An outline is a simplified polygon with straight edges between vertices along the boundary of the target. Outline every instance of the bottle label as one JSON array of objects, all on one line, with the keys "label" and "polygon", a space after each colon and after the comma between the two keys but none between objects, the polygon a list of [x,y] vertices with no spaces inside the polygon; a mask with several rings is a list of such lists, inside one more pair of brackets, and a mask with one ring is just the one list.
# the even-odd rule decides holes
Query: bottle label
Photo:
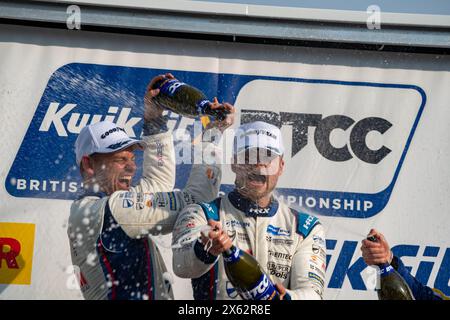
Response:
[{"label": "bottle label", "polygon": [[231,255],[223,255],[223,258],[225,262],[229,263],[233,263],[237,262],[240,258],[240,249],[236,247],[232,253]]},{"label": "bottle label", "polygon": [[205,109],[209,104],[210,103],[209,100],[204,99],[197,102],[196,106],[198,114],[202,114],[201,115],[205,114]]},{"label": "bottle label", "polygon": [[394,268],[389,264],[384,264],[379,266],[379,273],[381,277],[382,277],[386,276],[392,272],[393,272]]},{"label": "bottle label", "polygon": [[160,92],[165,95],[168,96],[172,97],[176,92],[178,88],[179,88],[182,86],[186,85],[186,84],[175,79],[171,79],[173,80],[166,81],[160,88]]},{"label": "bottle label", "polygon": [[277,293],[276,289],[272,282],[269,279],[265,273],[263,273],[258,281],[253,288],[247,291],[238,290],[242,298],[246,300],[272,300]]}]

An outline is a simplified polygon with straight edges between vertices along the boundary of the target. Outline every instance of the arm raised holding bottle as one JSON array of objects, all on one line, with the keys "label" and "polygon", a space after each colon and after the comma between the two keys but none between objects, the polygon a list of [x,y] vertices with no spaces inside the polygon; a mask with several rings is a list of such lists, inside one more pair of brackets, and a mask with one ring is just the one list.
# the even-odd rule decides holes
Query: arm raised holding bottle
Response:
[{"label": "arm raised holding bottle", "polygon": [[[376,265],[383,269],[383,266],[390,266],[403,278],[398,282],[403,282],[411,291],[415,300],[446,300],[450,299],[437,289],[433,289],[421,283],[408,271],[399,257],[395,256],[391,250],[389,245],[383,234],[375,229],[371,229],[366,239],[362,240],[362,247],[361,245],[362,257],[367,265]],[[391,296],[390,299],[405,299],[402,294],[402,283],[397,285],[399,293]],[[384,299],[383,292],[381,296],[379,290],[379,298]],[[383,284],[382,282],[380,290],[383,291]]]}]

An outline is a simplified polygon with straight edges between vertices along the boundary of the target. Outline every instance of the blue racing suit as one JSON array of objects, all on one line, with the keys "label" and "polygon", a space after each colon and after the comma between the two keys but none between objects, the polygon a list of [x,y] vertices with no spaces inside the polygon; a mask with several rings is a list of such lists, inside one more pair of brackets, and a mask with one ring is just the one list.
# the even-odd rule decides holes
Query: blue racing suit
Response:
[{"label": "blue racing suit", "polygon": [[394,256],[392,260],[391,264],[397,272],[401,275],[412,291],[413,295],[416,300],[448,300],[450,297],[445,296],[442,292],[437,289],[431,288],[421,283],[414,277],[411,274],[408,270],[404,265],[400,258]]}]

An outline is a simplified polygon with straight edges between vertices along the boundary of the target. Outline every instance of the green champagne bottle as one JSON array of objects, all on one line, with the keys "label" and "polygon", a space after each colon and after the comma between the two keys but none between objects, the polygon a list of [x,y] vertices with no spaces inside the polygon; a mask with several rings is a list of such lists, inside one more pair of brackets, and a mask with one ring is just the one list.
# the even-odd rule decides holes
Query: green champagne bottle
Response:
[{"label": "green champagne bottle", "polygon": [[[402,277],[394,268],[394,267],[387,263],[379,265],[380,284],[380,288],[376,290],[379,300],[414,300],[412,293],[408,285]],[[373,242],[377,242],[377,239],[373,236],[367,237],[367,239]]]},{"label": "green champagne bottle", "polygon": [[212,103],[207,98],[203,92],[196,88],[180,81],[176,79],[163,79],[156,82],[152,87],[152,89],[160,89],[159,94],[154,99],[154,101],[163,107],[183,116],[194,118],[198,116],[208,115],[220,121],[224,120],[229,111],[222,106],[216,109],[211,108]]},{"label": "green champagne bottle", "polygon": [[271,280],[262,269],[260,265],[254,257],[233,245],[231,248],[223,253],[223,258],[226,275],[242,299],[247,300],[279,300],[280,298],[279,294]]}]

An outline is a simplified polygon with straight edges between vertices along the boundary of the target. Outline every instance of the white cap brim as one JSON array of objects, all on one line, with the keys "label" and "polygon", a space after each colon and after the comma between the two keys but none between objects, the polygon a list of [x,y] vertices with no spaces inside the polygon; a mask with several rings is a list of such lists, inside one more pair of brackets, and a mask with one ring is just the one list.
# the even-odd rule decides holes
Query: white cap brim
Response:
[{"label": "white cap brim", "polygon": [[147,145],[145,141],[141,140],[131,139],[132,138],[121,141],[120,141],[112,145],[100,149],[95,153],[100,153],[104,154],[111,153],[123,150],[133,145],[139,145],[139,146],[143,151],[147,146]]}]

